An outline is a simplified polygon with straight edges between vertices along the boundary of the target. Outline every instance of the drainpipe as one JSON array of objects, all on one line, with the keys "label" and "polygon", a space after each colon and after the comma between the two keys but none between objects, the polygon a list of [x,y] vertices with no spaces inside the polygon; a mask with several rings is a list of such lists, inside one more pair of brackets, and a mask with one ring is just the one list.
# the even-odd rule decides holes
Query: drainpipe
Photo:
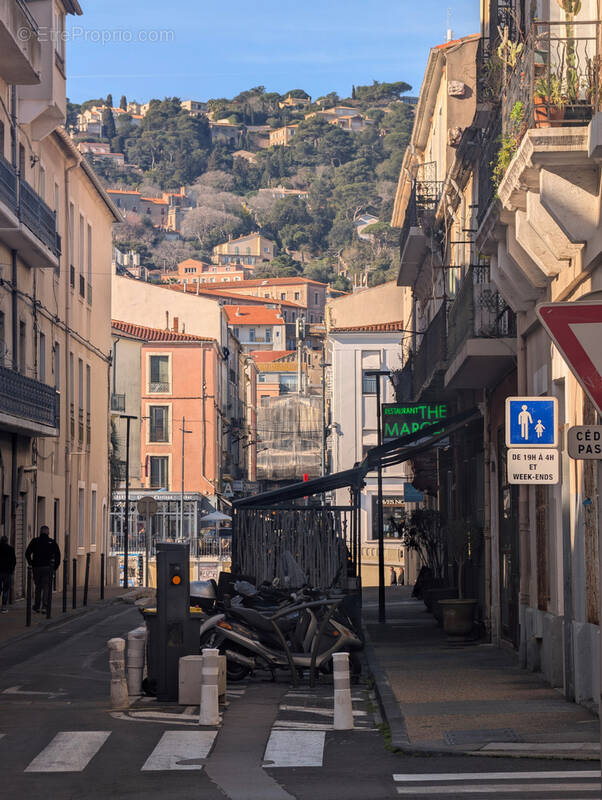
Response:
[{"label": "drainpipe", "polygon": [[[526,611],[530,601],[530,535],[529,512],[529,493],[527,485],[519,485],[519,544],[520,554],[519,558],[520,570],[519,599],[519,628],[520,632],[519,653],[519,663],[524,669],[527,665],[527,643],[525,639],[526,626],[525,625]],[[518,396],[525,396],[527,392],[526,353],[526,344],[523,336],[519,329],[518,335],[517,370],[517,378]]]},{"label": "drainpipe", "polygon": [[69,566],[71,557],[71,534],[70,530],[72,507],[71,462],[71,452],[72,446],[70,422],[70,408],[72,392],[72,387],[70,383],[70,313],[71,303],[70,268],[72,256],[70,249],[70,231],[69,198],[70,172],[80,163],[76,162],[65,168],[64,174],[65,180],[65,212],[64,217],[66,224],[65,250],[66,280],[65,303],[65,355],[63,360],[65,364],[65,403],[64,407],[66,435],[65,440],[65,488],[64,517],[65,521],[64,536],[64,549],[63,558]]}]

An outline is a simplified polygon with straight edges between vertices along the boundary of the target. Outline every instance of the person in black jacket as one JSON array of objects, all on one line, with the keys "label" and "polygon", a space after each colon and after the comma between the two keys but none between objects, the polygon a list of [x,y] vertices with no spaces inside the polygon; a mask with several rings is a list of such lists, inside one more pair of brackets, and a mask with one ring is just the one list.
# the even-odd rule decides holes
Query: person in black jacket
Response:
[{"label": "person in black jacket", "polygon": [[44,525],[40,527],[40,535],[31,540],[26,550],[25,555],[28,564],[32,567],[35,586],[35,591],[33,611],[40,611],[40,602],[44,611],[46,607],[51,578],[51,571],[57,571],[61,558],[61,553],[56,541],[50,538],[48,526]]},{"label": "person in black jacket", "polygon": [[13,576],[16,564],[16,558],[14,549],[8,542],[7,537],[3,535],[0,539],[0,589],[2,606],[1,607],[1,613],[9,613],[7,608],[12,581]]}]

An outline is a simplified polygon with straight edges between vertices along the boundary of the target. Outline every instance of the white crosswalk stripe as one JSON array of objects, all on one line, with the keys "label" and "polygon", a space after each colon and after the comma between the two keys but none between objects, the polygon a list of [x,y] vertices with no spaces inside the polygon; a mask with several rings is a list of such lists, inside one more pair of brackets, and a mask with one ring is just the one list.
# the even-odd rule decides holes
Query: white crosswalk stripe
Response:
[{"label": "white crosswalk stripe", "polygon": [[264,756],[264,767],[321,767],[323,763],[323,754],[326,735],[324,731],[308,730],[272,730],[266,748]]},{"label": "white crosswalk stripe", "polygon": [[202,761],[208,757],[218,731],[196,731],[169,731],[165,732],[143,766],[141,771],[194,770],[201,770],[203,766]]},{"label": "white crosswalk stripe", "polygon": [[46,748],[40,752],[26,768],[25,772],[82,772],[87,765],[100,749],[110,735],[110,731],[62,731],[57,734]]},{"label": "white crosswalk stripe", "polygon": [[469,773],[397,774],[393,775],[398,795],[414,798],[425,797],[433,798],[447,796],[461,798],[476,795],[483,795],[489,798],[494,795],[517,795],[535,800],[540,800],[542,794],[552,794],[571,800],[576,800],[580,797],[600,797],[600,771],[566,771],[487,773]]}]

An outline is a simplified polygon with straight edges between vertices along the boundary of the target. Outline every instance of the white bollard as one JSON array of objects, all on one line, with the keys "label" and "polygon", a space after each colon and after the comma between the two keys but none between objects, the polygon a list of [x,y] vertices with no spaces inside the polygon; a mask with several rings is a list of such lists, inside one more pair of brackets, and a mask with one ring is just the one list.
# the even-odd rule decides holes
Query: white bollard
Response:
[{"label": "white bollard", "polygon": [[190,655],[179,658],[179,683],[178,704],[186,706],[197,705],[200,701],[202,685],[202,663],[203,659],[202,655]]},{"label": "white bollard", "polygon": [[349,730],[353,729],[354,725],[350,685],[349,666],[349,653],[334,653],[333,657],[334,707],[334,730]]},{"label": "white bollard", "polygon": [[129,704],[128,690],[125,673],[125,640],[122,638],[113,638],[108,641],[107,645],[109,649],[109,663],[111,675],[111,684],[110,688],[111,704],[112,708],[117,709],[127,708]]},{"label": "white bollard", "polygon": [[147,632],[145,625],[133,630],[128,633],[127,664],[127,678],[128,692],[130,696],[138,696],[142,694],[142,684],[145,661],[145,656]]},{"label": "white bollard", "polygon": [[218,663],[219,651],[215,649],[206,648],[202,650],[202,678],[200,708],[199,725],[214,726],[219,724],[218,691]]}]

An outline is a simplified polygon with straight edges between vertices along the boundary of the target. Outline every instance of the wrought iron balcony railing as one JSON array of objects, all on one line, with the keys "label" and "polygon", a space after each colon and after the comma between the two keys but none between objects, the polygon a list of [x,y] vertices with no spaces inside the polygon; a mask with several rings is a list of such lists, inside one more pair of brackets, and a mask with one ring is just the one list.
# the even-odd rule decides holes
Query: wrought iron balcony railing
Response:
[{"label": "wrought iron balcony railing", "polygon": [[4,203],[14,214],[17,214],[18,208],[17,185],[17,174],[15,170],[7,160],[0,156],[0,201]]},{"label": "wrought iron balcony railing", "polygon": [[503,137],[514,137],[519,140],[529,128],[586,125],[601,107],[601,66],[597,48],[600,21],[565,20],[539,21],[533,24],[517,64],[510,74],[502,98]]},{"label": "wrought iron balcony railing", "polygon": [[[416,227],[423,228],[428,219],[433,218],[441,196],[443,183],[436,180],[415,179],[412,184],[412,188],[405,216],[400,239],[400,253],[403,254],[411,229]],[[425,167],[420,167],[422,172]]]},{"label": "wrought iron balcony railing", "polygon": [[422,336],[422,340],[413,359],[413,390],[414,398],[418,399],[423,390],[430,382],[436,372],[445,369],[447,361],[447,303],[445,300]]},{"label": "wrought iron balcony railing", "polygon": [[54,388],[5,367],[0,367],[0,411],[23,420],[27,420],[58,429],[59,422],[58,415],[58,394]]},{"label": "wrought iron balcony railing", "polygon": [[394,372],[393,380],[397,402],[403,403],[413,400],[413,369],[412,365],[413,357],[411,352],[410,352],[402,369]]},{"label": "wrought iron balcony railing", "polygon": [[19,178],[19,218],[48,248],[56,256],[60,256],[60,240],[57,232],[55,212],[51,210],[37,193],[31,188],[27,182]]},{"label": "wrought iron balcony railing", "polygon": [[468,338],[497,338],[514,337],[516,333],[516,318],[491,281],[489,267],[476,265],[470,267],[454,301],[449,310],[448,319],[448,336],[447,345],[450,361]]}]

